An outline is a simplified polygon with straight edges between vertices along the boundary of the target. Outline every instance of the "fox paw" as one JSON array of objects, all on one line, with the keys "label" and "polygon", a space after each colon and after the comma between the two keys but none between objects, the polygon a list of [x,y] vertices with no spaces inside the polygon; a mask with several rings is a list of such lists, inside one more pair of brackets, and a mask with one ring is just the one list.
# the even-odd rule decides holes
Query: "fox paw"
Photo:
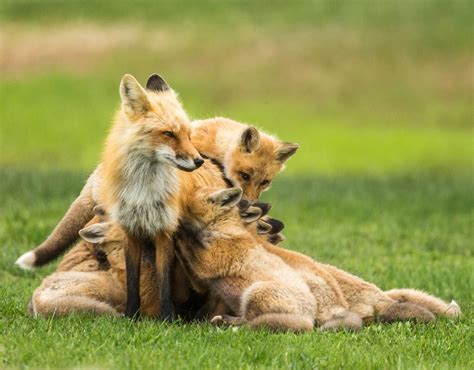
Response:
[{"label": "fox paw", "polygon": [[338,330],[342,330],[357,331],[362,328],[363,324],[363,320],[358,314],[351,312],[346,312],[340,315],[336,315],[330,320],[323,324],[320,328],[321,331]]},{"label": "fox paw", "polygon": [[227,326],[225,327],[232,326],[240,326],[242,321],[240,317],[232,316],[224,314],[222,315],[218,315],[212,318],[211,321],[212,324],[218,326]]}]

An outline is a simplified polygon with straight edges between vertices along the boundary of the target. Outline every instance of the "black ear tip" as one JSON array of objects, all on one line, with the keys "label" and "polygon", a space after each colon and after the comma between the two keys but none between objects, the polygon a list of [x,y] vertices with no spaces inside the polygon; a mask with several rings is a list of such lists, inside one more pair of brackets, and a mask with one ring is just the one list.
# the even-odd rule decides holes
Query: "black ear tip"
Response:
[{"label": "black ear tip", "polygon": [[267,215],[270,210],[272,207],[273,206],[269,203],[259,202],[255,202],[257,203],[253,203],[253,206],[260,208],[262,211],[262,216],[263,216]]},{"label": "black ear tip", "polygon": [[277,219],[271,218],[272,217],[268,217],[265,219],[265,223],[266,222],[272,226],[271,234],[275,234],[279,233],[283,230],[285,226],[283,222]]},{"label": "black ear tip", "polygon": [[159,92],[169,90],[169,87],[165,80],[159,75],[155,73],[155,74],[150,75],[150,76],[147,81],[146,88],[151,91],[154,91]]},{"label": "black ear tip", "polygon": [[244,132],[244,134],[250,137],[254,136],[257,137],[259,136],[259,132],[258,129],[252,126],[249,126]]}]

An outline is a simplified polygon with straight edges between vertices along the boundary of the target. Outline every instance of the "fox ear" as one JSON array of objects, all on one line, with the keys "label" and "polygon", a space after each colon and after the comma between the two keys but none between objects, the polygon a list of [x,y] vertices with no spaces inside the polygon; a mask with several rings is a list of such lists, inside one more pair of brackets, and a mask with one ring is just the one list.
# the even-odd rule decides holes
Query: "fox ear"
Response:
[{"label": "fox ear", "polygon": [[106,216],[106,212],[104,208],[100,205],[97,205],[93,207],[93,211],[94,215],[103,217]]},{"label": "fox ear", "polygon": [[245,223],[250,223],[255,221],[260,218],[262,214],[262,210],[258,207],[250,206],[244,211],[240,211],[240,215],[242,219]]},{"label": "fox ear", "polygon": [[147,96],[146,92],[136,79],[131,75],[127,74],[123,76],[120,85],[120,94],[123,108],[127,114],[132,115],[142,115],[147,112],[150,108],[150,103]]},{"label": "fox ear", "polygon": [[273,206],[269,203],[261,202],[256,202],[252,204],[255,208],[256,207],[260,208],[262,212],[261,216],[263,216],[267,215],[270,210],[272,207]]},{"label": "fox ear", "polygon": [[280,147],[277,151],[276,154],[276,160],[283,163],[284,162],[294,154],[295,154],[298,148],[299,148],[299,144],[283,142]]},{"label": "fox ear", "polygon": [[262,235],[270,233],[272,229],[272,226],[264,221],[260,219],[257,222],[257,234]]},{"label": "fox ear", "polygon": [[212,194],[209,198],[212,202],[218,204],[223,207],[227,208],[231,208],[238,204],[241,199],[242,195],[242,189],[237,187],[229,188],[217,191]]},{"label": "fox ear", "polygon": [[283,230],[285,226],[283,222],[277,219],[270,217],[267,216],[262,219],[271,226],[271,234],[275,234],[279,233]]},{"label": "fox ear", "polygon": [[243,152],[249,153],[253,151],[258,147],[260,139],[260,136],[258,130],[254,127],[248,127],[248,128],[244,130],[241,136],[240,143],[240,147]]},{"label": "fox ear", "polygon": [[110,223],[107,222],[103,223],[98,223],[90,225],[80,230],[79,233],[82,239],[93,244],[97,244],[105,242],[106,237],[106,233],[109,227],[110,227]]},{"label": "fox ear", "polygon": [[276,245],[286,240],[285,236],[281,233],[276,233],[278,234],[270,234],[268,237],[268,242],[274,245]]},{"label": "fox ear", "polygon": [[148,79],[147,83],[146,84],[146,89],[152,91],[157,92],[161,92],[170,90],[169,86],[166,82],[160,75],[156,74],[152,74]]}]

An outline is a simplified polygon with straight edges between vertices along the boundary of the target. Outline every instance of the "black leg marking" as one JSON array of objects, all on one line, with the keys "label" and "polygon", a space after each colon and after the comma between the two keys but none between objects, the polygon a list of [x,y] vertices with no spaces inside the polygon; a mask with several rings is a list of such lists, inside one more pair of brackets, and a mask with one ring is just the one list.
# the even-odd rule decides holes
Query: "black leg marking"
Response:
[{"label": "black leg marking", "polygon": [[139,259],[137,264],[133,259],[133,257],[128,250],[125,256],[126,267],[127,287],[127,302],[126,306],[125,315],[127,317],[135,320],[139,318],[140,312],[140,266],[141,264]]},{"label": "black leg marking", "polygon": [[173,305],[171,293],[171,282],[170,275],[172,268],[171,264],[164,269],[161,281],[160,298],[160,316],[162,320],[172,322],[175,318],[174,306]]}]

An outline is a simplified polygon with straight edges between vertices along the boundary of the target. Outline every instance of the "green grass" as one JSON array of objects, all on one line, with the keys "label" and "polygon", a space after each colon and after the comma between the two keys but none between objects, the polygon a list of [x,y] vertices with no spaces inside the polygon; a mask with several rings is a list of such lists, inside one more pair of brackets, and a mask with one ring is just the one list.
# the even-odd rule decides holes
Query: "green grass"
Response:
[{"label": "green grass", "polygon": [[410,323],[371,326],[356,334],[315,332],[307,335],[273,334],[263,331],[258,332],[222,330],[205,325],[179,323],[171,325],[148,321],[132,324],[126,320],[77,316],[59,319],[31,319],[25,314],[26,305],[33,290],[53,266],[31,273],[21,272],[12,265],[18,254],[38,244],[55,224],[79,189],[86,175],[76,172],[16,170],[1,171],[0,195],[6,200],[0,218],[1,259],[0,344],[3,366],[54,367],[149,368],[160,366],[174,368],[212,368],[273,367],[310,368],[321,367],[372,368],[472,368],[472,357],[469,352],[472,345],[473,303],[472,209],[474,204],[471,176],[456,173],[449,176],[427,172],[379,177],[361,176],[287,176],[280,178],[265,198],[274,204],[273,213],[286,221],[286,246],[354,272],[385,289],[396,287],[417,287],[447,299],[455,298],[464,310],[464,317],[455,321],[439,320],[436,324],[427,326]]},{"label": "green grass", "polygon": [[[374,368],[473,368],[473,291],[474,143],[472,113],[472,1],[364,1],[305,0],[294,2],[241,1],[108,1],[0,0],[2,52],[0,67],[0,281],[0,368]],[[429,326],[407,323],[371,326],[358,333],[314,333],[302,335],[223,330],[206,325],[177,323],[170,325],[145,320],[135,324],[125,320],[77,315],[59,319],[33,319],[26,316],[26,305],[34,289],[55,265],[29,273],[18,270],[13,264],[16,258],[42,241],[59,220],[100,158],[100,149],[118,103],[118,82],[123,73],[133,73],[143,82],[151,72],[160,72],[179,93],[190,116],[201,118],[221,115],[258,125],[285,140],[300,142],[301,148],[264,198],[273,203],[272,215],[285,221],[286,246],[353,272],[385,289],[396,287],[418,287],[445,299],[456,298],[465,315],[456,321],[441,320]]]}]

